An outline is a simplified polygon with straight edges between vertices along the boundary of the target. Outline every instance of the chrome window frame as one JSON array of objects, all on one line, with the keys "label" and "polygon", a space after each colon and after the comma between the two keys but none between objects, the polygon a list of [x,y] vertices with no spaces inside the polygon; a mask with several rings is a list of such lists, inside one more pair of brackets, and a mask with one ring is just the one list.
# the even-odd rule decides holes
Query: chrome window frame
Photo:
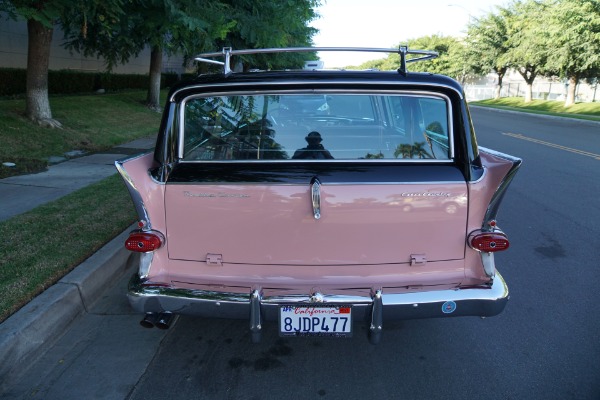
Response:
[{"label": "chrome window frame", "polygon": [[[179,113],[179,124],[177,154],[178,163],[221,163],[225,164],[242,163],[309,163],[392,163],[425,163],[448,164],[455,162],[455,154],[453,108],[451,99],[446,94],[417,90],[383,90],[352,89],[315,88],[317,89],[295,89],[273,90],[215,91],[199,93],[187,96],[180,102]],[[184,160],[185,130],[185,111],[187,102],[199,98],[245,95],[259,96],[278,95],[282,94],[295,95],[345,94],[350,95],[393,95],[420,98],[444,99],[446,105],[449,147],[449,158],[444,160],[430,159],[349,159],[317,160],[192,160]]]}]

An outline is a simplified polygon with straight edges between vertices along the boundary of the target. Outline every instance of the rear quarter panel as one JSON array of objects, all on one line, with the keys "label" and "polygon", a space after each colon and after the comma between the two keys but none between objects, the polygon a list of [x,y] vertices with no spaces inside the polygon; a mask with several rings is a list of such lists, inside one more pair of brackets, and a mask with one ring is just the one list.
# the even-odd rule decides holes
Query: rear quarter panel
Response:
[{"label": "rear quarter panel", "polygon": [[[485,217],[491,202],[494,196],[513,167],[514,163],[508,159],[480,148],[480,156],[482,165],[484,169],[483,175],[479,180],[468,183],[469,197],[469,205],[467,234],[475,230],[480,229],[489,221],[485,221]],[[489,279],[482,268],[481,257],[480,253],[467,247],[465,261],[465,280],[462,285],[476,285]]]},{"label": "rear quarter panel", "polygon": [[[116,162],[115,164],[129,191],[135,208],[138,215],[140,227],[145,230],[152,229],[164,233],[166,229],[164,197],[165,191],[165,185],[153,179],[149,171],[156,166],[153,153],[148,153],[143,155],[134,157]],[[153,253],[153,258],[151,274],[153,278],[159,281],[168,281],[168,255],[166,246],[164,246]]]}]

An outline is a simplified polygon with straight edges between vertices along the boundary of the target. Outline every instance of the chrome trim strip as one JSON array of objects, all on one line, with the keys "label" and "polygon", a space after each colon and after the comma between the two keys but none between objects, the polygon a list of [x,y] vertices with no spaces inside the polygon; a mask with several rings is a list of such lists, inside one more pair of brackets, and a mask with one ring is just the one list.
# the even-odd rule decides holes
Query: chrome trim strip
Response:
[{"label": "chrome trim strip", "polygon": [[158,185],[166,185],[166,176],[168,176],[168,173],[166,172],[166,168],[170,168],[170,165],[164,165],[159,167],[160,171],[160,179],[164,179],[165,180],[160,180],[150,173],[149,174],[150,177],[153,182],[154,183]]},{"label": "chrome trim strip", "polygon": [[154,256],[154,252],[149,252],[145,253],[140,253],[138,265],[138,272],[139,278],[143,280],[147,278],[150,272]]},{"label": "chrome trim strip", "polygon": [[[212,97],[246,95],[250,94],[255,95],[278,95],[282,94],[289,95],[337,94],[358,94],[373,95],[377,94],[386,95],[402,95],[416,97],[441,98],[450,103],[449,97],[442,93],[434,93],[424,90],[388,89],[363,89],[359,88],[349,89],[338,89],[327,87],[322,88],[302,89],[282,89],[278,90],[264,89],[209,91],[190,95],[184,98],[181,102],[183,106],[189,99]],[[221,84],[210,84],[204,85],[201,87],[226,87],[239,86],[234,83],[225,86]],[[289,84],[292,82],[284,82],[276,86]],[[316,83],[323,85],[324,81],[317,81]],[[354,82],[349,82],[342,83],[346,85]]]},{"label": "chrome trim strip", "polygon": [[371,164],[376,163],[399,163],[428,164],[426,163],[435,164],[444,164],[453,165],[453,160],[420,159],[389,159],[350,159],[316,160],[222,160],[204,161],[200,160],[196,161],[182,160],[178,163],[201,164],[245,164],[254,163],[256,164],[261,163],[270,164],[293,163],[291,162],[300,163],[367,163]]},{"label": "chrome trim strip", "polygon": [[371,344],[378,344],[381,339],[383,328],[383,299],[382,290],[378,288],[375,292],[372,297],[372,302],[373,304],[371,312],[371,322],[369,330],[370,335],[369,337]]},{"label": "chrome trim strip", "polygon": [[[184,136],[185,134],[185,110],[187,101],[190,99],[189,97],[182,100],[178,109],[178,114],[173,118],[178,118],[179,124],[178,122],[177,138],[178,142],[176,144],[177,151],[176,158],[178,163],[183,162],[185,142]],[[172,135],[175,133],[171,133]]]},{"label": "chrome trim strip", "polygon": [[[459,184],[465,184],[465,181],[417,181],[413,182],[347,182],[341,183],[331,182],[327,182],[327,186],[352,186],[383,185],[436,185]],[[260,183],[252,182],[177,182],[175,183],[167,183],[167,185],[183,185],[206,186],[220,186],[222,185],[233,186],[302,186],[302,183],[290,183],[268,182],[258,182]]]},{"label": "chrome trim strip", "polygon": [[485,152],[489,154],[509,161],[515,162],[519,162],[523,161],[520,158],[509,155],[486,147],[480,146],[479,145],[478,149]]},{"label": "chrome trim strip", "polygon": [[313,212],[314,219],[319,220],[321,217],[321,184],[319,180],[315,176],[312,180],[310,184],[311,196],[311,200]]},{"label": "chrome trim strip", "polygon": [[[283,90],[273,91],[263,90],[251,92],[252,96],[261,95],[265,96],[279,94],[301,94],[306,93],[315,94],[358,94],[381,95],[399,95],[411,97],[443,99],[447,107],[447,115],[449,150],[449,159],[375,159],[349,159],[327,160],[328,163],[352,162],[365,163],[383,163],[387,162],[402,163],[413,163],[417,164],[428,163],[442,164],[447,163],[453,163],[455,155],[453,111],[452,103],[449,97],[443,94],[433,94],[429,92],[416,90],[410,91],[353,89],[352,90],[318,89],[309,89],[305,90]],[[177,157],[181,162],[192,163],[236,163],[261,162],[277,164],[280,163],[288,163],[292,161],[298,162],[298,160],[216,160],[204,161],[200,160],[196,161],[183,160],[184,156],[185,132],[185,110],[187,101],[199,98],[226,96],[246,95],[250,92],[244,91],[225,91],[223,92],[208,92],[200,94],[194,94],[183,99],[179,108],[179,141],[177,145]],[[302,160],[303,163],[313,163],[323,162],[323,160]]]},{"label": "chrome trim strip", "polygon": [[[492,285],[473,288],[394,294],[387,294],[382,291],[381,298],[383,310],[383,320],[395,320],[437,317],[472,316],[493,316],[502,312],[509,297],[508,287],[501,275],[497,273]],[[129,284],[128,298],[133,309],[140,313],[169,311],[178,314],[223,318],[249,319],[251,306],[251,293],[237,293],[182,289],[143,285],[138,276],[134,275]],[[311,294],[297,295],[262,297],[260,300],[261,320],[277,321],[279,306],[286,304],[310,304]],[[333,295],[323,294],[323,303],[351,305],[356,318],[369,317],[375,300],[369,295]],[[442,311],[442,305],[454,303],[455,309],[451,311]]]},{"label": "chrome trim strip", "polygon": [[470,184],[477,184],[481,182],[485,179],[488,172],[487,169],[487,167],[483,166],[483,171],[480,178],[474,181],[468,182]]},{"label": "chrome trim strip", "polygon": [[496,272],[495,265],[495,260],[494,253],[488,253],[482,252],[481,255],[482,262],[484,270],[487,276],[491,278],[491,279],[495,279]]},{"label": "chrome trim strip", "polygon": [[251,292],[250,298],[250,329],[252,336],[252,342],[257,343],[261,340],[262,326],[260,306],[261,300],[261,295],[260,290],[256,289]]}]

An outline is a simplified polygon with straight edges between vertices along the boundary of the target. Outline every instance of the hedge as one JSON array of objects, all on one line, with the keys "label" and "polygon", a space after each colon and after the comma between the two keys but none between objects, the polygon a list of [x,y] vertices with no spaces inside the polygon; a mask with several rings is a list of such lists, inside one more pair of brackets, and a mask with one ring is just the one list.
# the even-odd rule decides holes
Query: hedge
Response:
[{"label": "hedge", "polygon": [[[129,74],[95,73],[66,70],[50,70],[48,76],[49,94],[64,94],[85,93],[94,92],[100,89],[111,91],[127,89],[147,89],[149,85],[149,76],[140,74]],[[24,94],[26,90],[26,69],[0,68],[0,96],[11,96]],[[161,88],[170,87],[180,79],[176,73],[164,73],[161,79]],[[184,77],[190,77],[186,73]]]}]

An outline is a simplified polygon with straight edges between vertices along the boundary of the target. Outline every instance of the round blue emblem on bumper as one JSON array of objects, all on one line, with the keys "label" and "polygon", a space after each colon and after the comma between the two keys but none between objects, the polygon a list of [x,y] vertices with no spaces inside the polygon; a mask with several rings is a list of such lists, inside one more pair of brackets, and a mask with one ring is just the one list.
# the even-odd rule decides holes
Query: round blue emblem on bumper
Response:
[{"label": "round blue emblem on bumper", "polygon": [[455,302],[453,301],[446,301],[442,306],[442,312],[446,314],[448,314],[452,313],[456,310],[457,306]]}]

